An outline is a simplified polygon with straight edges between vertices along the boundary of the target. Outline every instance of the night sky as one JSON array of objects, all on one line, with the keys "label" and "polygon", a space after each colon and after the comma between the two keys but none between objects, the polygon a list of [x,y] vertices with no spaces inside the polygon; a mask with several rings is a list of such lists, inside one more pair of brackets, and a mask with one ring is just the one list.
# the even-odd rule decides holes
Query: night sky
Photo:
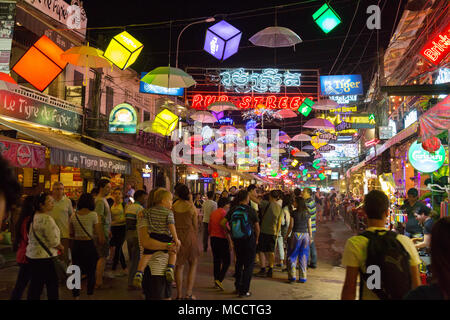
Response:
[{"label": "night sky", "polygon": [[[205,67],[224,68],[235,67],[254,68],[277,67],[281,69],[319,69],[322,75],[328,74],[340,50],[358,4],[358,0],[336,0],[328,2],[344,21],[327,35],[313,22],[312,15],[326,2],[323,0],[283,1],[234,1],[197,1],[149,1],[139,0],[117,1],[92,1],[86,0],[84,5],[88,18],[88,28],[111,27],[115,28],[87,30],[91,44],[105,50],[110,39],[125,29],[144,44],[144,50],[132,68],[139,72],[151,70],[159,66],[167,66],[169,62],[169,41],[171,48],[171,65],[175,66],[175,54],[177,37],[182,28],[192,21],[212,16],[218,21],[224,19],[243,32],[238,53],[222,63],[202,50],[206,29],[214,23],[205,23],[189,27],[183,34],[180,44],[179,67],[183,69],[187,67]],[[399,5],[400,9],[397,24],[407,0],[361,0],[350,33],[332,74],[362,74],[365,92],[367,90],[376,65],[377,49],[388,45]],[[277,25],[289,28],[298,34],[304,42],[294,48],[285,48],[273,49],[254,46],[248,39],[262,29],[275,25],[275,10],[270,7],[297,3],[301,4],[277,9]],[[379,3],[383,10],[381,16],[382,20],[378,46],[377,43],[377,32],[367,29],[366,22],[369,16],[366,12],[368,6]],[[298,124],[283,123],[287,133],[291,136],[299,132]],[[132,24],[145,24],[190,19],[190,21],[174,21],[170,32],[169,23],[153,26],[128,26]],[[260,8],[270,8],[255,12],[245,12]]]}]

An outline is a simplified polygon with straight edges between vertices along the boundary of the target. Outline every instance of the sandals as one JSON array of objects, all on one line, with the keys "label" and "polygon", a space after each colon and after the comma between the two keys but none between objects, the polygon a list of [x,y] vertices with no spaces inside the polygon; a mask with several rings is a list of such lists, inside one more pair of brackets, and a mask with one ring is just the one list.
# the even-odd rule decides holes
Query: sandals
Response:
[{"label": "sandals", "polygon": [[196,297],[191,294],[192,295],[186,295],[186,298],[185,296],[184,300],[196,300]]}]

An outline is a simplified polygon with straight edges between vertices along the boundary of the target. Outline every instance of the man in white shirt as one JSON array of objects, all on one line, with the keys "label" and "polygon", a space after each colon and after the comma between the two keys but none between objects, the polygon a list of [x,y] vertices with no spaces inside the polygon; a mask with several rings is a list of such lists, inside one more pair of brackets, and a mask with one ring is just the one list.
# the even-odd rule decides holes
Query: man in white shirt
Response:
[{"label": "man in white shirt", "polygon": [[203,217],[203,246],[204,252],[207,252],[208,246],[208,240],[209,236],[208,231],[209,222],[211,213],[217,209],[217,204],[214,200],[213,202],[214,195],[214,191],[208,191],[207,194],[208,200],[205,201],[202,207]]},{"label": "man in white shirt", "polygon": [[48,213],[53,218],[57,225],[60,231],[61,244],[64,248],[62,258],[66,264],[69,264],[69,254],[68,256],[70,234],[69,233],[69,224],[70,218],[73,213],[73,209],[71,200],[64,194],[64,187],[63,183],[59,182],[54,182],[52,192],[52,196],[54,199],[54,205],[53,210]]}]

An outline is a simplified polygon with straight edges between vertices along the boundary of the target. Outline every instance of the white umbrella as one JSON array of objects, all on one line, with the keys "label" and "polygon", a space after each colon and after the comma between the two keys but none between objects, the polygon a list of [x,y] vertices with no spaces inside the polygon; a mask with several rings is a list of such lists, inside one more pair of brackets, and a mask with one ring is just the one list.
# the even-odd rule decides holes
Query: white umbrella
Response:
[{"label": "white umbrella", "polygon": [[218,101],[220,102],[215,102],[208,106],[207,109],[211,111],[218,112],[226,111],[231,110],[238,110],[238,109],[233,103],[226,101]]},{"label": "white umbrella", "polygon": [[188,74],[182,70],[177,68],[169,67],[159,67],[147,73],[141,80],[142,82],[159,86],[167,88],[187,88],[192,86],[196,84],[195,80]]},{"label": "white umbrella", "polygon": [[309,145],[302,147],[302,150],[315,150],[315,149],[312,145]]},{"label": "white umbrella", "polygon": [[338,103],[330,99],[324,99],[326,100],[321,100],[312,106],[313,109],[320,110],[329,110],[334,109],[338,107]]},{"label": "white umbrella", "polygon": [[232,126],[222,126],[217,132],[221,135],[239,135],[240,133],[240,131],[236,128]]},{"label": "white umbrella", "polygon": [[291,140],[291,142],[294,141],[299,142],[303,142],[301,141],[307,142],[311,141],[311,137],[305,134],[298,134],[294,136]]},{"label": "white umbrella", "polygon": [[217,122],[216,118],[209,112],[205,111],[199,111],[197,112],[196,112],[190,116],[192,120],[198,121],[204,123],[213,123]]},{"label": "white umbrella", "polygon": [[275,26],[266,28],[253,35],[249,40],[251,42],[256,46],[260,46],[274,48],[294,46],[304,41],[295,33],[291,30],[287,28]]}]

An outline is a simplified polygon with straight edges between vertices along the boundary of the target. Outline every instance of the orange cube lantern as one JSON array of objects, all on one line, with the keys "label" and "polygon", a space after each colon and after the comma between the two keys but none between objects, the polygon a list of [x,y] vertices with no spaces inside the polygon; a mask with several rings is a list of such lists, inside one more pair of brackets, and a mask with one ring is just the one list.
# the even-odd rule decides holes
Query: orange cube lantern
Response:
[{"label": "orange cube lantern", "polygon": [[67,64],[68,63],[61,59],[61,55],[64,51],[48,38],[44,35],[23,55],[13,68],[13,71],[23,78],[41,92],[45,90],[56,77],[63,71]]}]

